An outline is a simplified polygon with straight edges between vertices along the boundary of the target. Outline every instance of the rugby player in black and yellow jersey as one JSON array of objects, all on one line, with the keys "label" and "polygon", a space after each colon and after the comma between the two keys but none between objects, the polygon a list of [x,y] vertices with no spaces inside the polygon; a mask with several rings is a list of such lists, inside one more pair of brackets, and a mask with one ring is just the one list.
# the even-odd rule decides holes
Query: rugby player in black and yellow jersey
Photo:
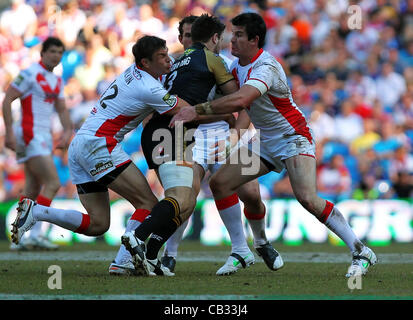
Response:
[{"label": "rugby player in black and yellow jersey", "polygon": [[[206,116],[199,122],[187,124],[183,127],[176,126],[171,129],[169,124],[172,117],[167,114],[161,114],[155,113],[145,126],[142,135],[142,148],[150,169],[155,169],[165,191],[165,198],[158,203],[147,217],[134,232],[122,237],[122,241],[125,246],[132,254],[135,268],[142,268],[150,275],[175,275],[171,273],[165,273],[157,256],[161,247],[180,225],[184,221],[188,219],[194,209],[202,175],[198,172],[194,172],[193,165],[191,161],[192,152],[188,148],[189,143],[193,141],[193,129],[201,122],[211,122],[232,119],[232,114],[217,116]],[[237,84],[222,58],[218,55],[222,40],[222,34],[226,26],[215,17],[205,14],[198,17],[192,25],[191,31],[193,45],[185,51],[183,55],[175,61],[165,80],[164,84],[171,95],[171,99],[176,95],[193,105],[206,101],[216,85],[223,94],[229,94],[238,90]],[[144,242],[151,235],[146,247]],[[171,105],[177,103],[170,100]],[[165,97],[167,103],[169,98]]]}]

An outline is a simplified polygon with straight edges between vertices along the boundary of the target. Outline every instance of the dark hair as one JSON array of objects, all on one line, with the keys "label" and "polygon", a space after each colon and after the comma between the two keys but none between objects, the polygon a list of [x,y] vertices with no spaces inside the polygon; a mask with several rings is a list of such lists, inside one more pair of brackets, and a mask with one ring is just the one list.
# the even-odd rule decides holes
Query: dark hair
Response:
[{"label": "dark hair", "polygon": [[185,17],[179,22],[178,31],[180,36],[183,36],[183,26],[185,23],[190,24],[192,25],[194,22],[198,17],[199,16],[190,15]]},{"label": "dark hair", "polygon": [[203,14],[195,20],[192,25],[191,31],[192,41],[195,42],[207,42],[216,32],[220,37],[225,29],[225,26],[217,17],[206,14]]},{"label": "dark hair", "polygon": [[265,22],[261,16],[255,13],[243,13],[231,19],[231,23],[235,26],[244,27],[248,37],[249,41],[257,36],[259,37],[258,46],[261,49],[265,44],[266,30],[266,26]]},{"label": "dark hair", "polygon": [[60,47],[63,48],[63,52],[65,49],[64,43],[58,38],[54,37],[48,37],[42,44],[42,46],[41,53],[45,52],[52,46]]},{"label": "dark hair", "polygon": [[134,45],[132,49],[132,52],[135,59],[135,63],[137,66],[141,66],[141,60],[145,58],[151,60],[154,53],[158,50],[166,47],[166,40],[162,39],[155,36],[144,36],[138,40]]}]

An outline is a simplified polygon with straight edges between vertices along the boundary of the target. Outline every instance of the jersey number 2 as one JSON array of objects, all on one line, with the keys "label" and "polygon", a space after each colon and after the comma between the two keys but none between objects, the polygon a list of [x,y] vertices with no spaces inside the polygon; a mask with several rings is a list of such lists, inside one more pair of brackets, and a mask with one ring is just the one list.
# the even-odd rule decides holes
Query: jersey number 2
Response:
[{"label": "jersey number 2", "polygon": [[103,95],[105,95],[108,90],[113,90],[113,93],[109,95],[105,96],[100,99],[100,105],[103,107],[101,108],[106,108],[107,106],[105,102],[103,101],[108,100],[114,99],[117,96],[118,92],[118,86],[116,84],[112,84],[104,93]]}]

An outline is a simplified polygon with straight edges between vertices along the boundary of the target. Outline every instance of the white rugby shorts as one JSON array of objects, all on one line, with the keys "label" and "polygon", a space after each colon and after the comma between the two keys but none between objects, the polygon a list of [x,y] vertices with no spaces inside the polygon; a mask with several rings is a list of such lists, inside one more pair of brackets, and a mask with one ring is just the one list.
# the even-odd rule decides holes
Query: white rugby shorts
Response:
[{"label": "white rugby shorts", "polygon": [[18,163],[24,163],[29,159],[38,156],[47,156],[52,154],[53,142],[52,135],[50,131],[42,131],[38,130],[34,132],[33,136],[27,144],[23,137],[23,130],[19,127],[15,129],[16,143],[16,159]]},{"label": "white rugby shorts", "polygon": [[250,140],[248,144],[248,148],[275,167],[271,170],[280,173],[285,167],[284,160],[285,160],[294,156],[299,155],[307,156],[315,158],[315,142],[313,138],[310,142],[305,136],[298,135],[284,136],[283,139],[262,139],[256,133]]},{"label": "white rugby shorts", "polygon": [[76,135],[69,146],[68,154],[69,168],[73,184],[81,184],[89,182],[97,181],[104,176],[130,160],[129,156],[122,148],[121,144],[117,144],[112,148],[107,146],[106,139],[105,137],[98,137],[87,135]]}]

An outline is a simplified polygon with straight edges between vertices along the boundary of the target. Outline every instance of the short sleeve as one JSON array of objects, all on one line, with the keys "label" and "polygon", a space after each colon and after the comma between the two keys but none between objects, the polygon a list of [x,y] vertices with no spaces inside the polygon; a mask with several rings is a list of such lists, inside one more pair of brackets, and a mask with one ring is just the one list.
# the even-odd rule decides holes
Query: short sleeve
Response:
[{"label": "short sleeve", "polygon": [[32,78],[30,73],[28,70],[24,70],[19,73],[19,75],[12,81],[11,86],[13,87],[23,94],[29,90],[32,86]]},{"label": "short sleeve", "polygon": [[253,67],[250,74],[248,80],[244,83],[256,87],[261,93],[261,95],[265,94],[273,85],[279,79],[279,75],[276,70],[276,67],[271,64],[267,63],[262,63]]}]

